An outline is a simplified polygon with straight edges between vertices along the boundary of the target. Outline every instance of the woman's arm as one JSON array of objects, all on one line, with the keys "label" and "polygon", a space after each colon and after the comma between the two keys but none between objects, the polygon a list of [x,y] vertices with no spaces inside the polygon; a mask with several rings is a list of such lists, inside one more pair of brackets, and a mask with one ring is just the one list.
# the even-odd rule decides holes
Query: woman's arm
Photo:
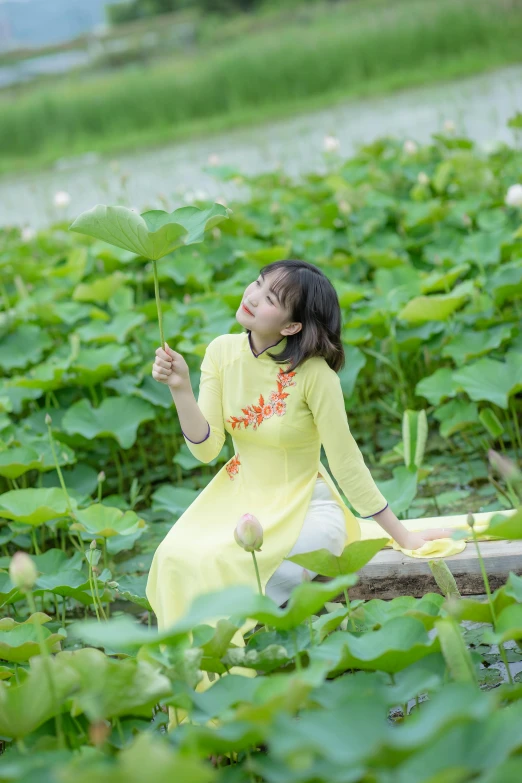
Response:
[{"label": "woman's arm", "polygon": [[215,338],[207,347],[201,366],[198,401],[196,402],[192,388],[171,389],[171,394],[176,407],[183,435],[187,446],[195,458],[204,463],[210,462],[219,455],[225,440],[225,435],[222,411],[222,400],[221,381],[219,369],[219,338]]},{"label": "woman's arm", "polygon": [[351,432],[347,417],[344,399],[339,377],[322,357],[314,357],[307,362],[308,367],[303,379],[305,400],[312,414],[332,472],[337,482],[350,502],[361,517],[373,517],[387,508],[387,501],[377,487],[366,465],[362,454]]}]

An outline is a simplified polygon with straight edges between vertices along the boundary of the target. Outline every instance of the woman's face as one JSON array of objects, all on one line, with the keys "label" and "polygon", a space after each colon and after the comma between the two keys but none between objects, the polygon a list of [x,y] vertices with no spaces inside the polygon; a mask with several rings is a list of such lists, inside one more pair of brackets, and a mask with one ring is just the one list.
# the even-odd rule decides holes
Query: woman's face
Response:
[{"label": "woman's face", "polygon": [[[236,313],[237,320],[244,326],[257,334],[269,336],[277,336],[288,324],[288,314],[276,295],[271,289],[272,284],[277,276],[273,273],[264,276],[260,273],[256,279],[245,290],[242,301]],[[250,312],[245,311],[245,306]]]}]

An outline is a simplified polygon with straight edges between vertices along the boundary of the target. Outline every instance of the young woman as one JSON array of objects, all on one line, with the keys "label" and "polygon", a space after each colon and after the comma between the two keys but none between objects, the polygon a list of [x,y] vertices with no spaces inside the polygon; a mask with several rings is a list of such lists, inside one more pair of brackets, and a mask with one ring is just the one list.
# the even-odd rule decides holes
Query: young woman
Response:
[{"label": "young woman", "polygon": [[[302,567],[284,560],[287,555],[326,548],[338,555],[348,543],[362,537],[357,519],[349,510],[320,458],[321,443],[335,479],[361,518],[373,518],[400,547],[410,551],[423,546],[426,541],[450,536],[440,528],[411,533],[402,525],[375,484],[349,428],[338,372],[345,360],[341,337],[341,311],[336,291],[327,276],[316,266],[301,260],[283,260],[266,265],[246,290],[235,316],[246,331],[221,335],[210,342],[202,361],[198,402],[193,395],[186,360],[169,347],[157,349],[152,375],[157,381],[169,385],[187,447],[196,458],[206,464],[218,457],[228,432],[232,438],[234,453],[172,527],[155,552],[145,592],[162,629],[181,618],[197,595],[227,586],[245,584],[258,589],[252,557],[235,542],[234,529],[241,515],[249,512],[258,518],[264,530],[263,544],[257,558],[263,591],[280,605],[287,600],[292,589],[302,580]],[[252,621],[243,631],[256,626]]]}]

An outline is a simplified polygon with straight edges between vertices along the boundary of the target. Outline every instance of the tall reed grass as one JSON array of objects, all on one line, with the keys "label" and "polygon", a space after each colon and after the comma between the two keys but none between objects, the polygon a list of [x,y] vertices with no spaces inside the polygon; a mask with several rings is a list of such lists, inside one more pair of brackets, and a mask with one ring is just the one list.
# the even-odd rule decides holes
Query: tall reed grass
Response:
[{"label": "tall reed grass", "polygon": [[168,59],[148,68],[134,67],[118,73],[89,79],[70,78],[51,88],[34,89],[15,99],[0,100],[0,167],[11,158],[21,160],[35,156],[50,158],[72,152],[109,148],[179,137],[180,133],[196,124],[214,126],[217,120],[248,119],[249,114],[273,116],[279,107],[286,116],[292,107],[325,100],[330,96],[365,94],[376,82],[394,87],[393,74],[401,75],[396,84],[419,83],[424,72],[431,81],[448,73],[448,63],[462,62],[465,72],[522,60],[522,0],[396,0],[392,3],[379,0],[352,0],[317,14],[267,29],[265,22],[262,32],[239,37],[233,41],[198,50],[194,55]]}]

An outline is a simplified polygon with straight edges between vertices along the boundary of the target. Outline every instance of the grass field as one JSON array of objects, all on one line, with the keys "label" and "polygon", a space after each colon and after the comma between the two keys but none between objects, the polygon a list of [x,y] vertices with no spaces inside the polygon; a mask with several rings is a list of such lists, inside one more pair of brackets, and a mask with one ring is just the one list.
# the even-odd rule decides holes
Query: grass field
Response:
[{"label": "grass field", "polygon": [[25,90],[20,97],[0,100],[0,172],[29,169],[51,163],[59,157],[91,151],[114,152],[178,140],[311,110],[353,97],[377,94],[484,71],[522,60],[522,2],[491,0],[398,0],[391,6],[381,0],[354,1],[333,7],[318,5],[315,12],[278,26],[276,16],[270,25],[264,19],[263,31],[208,45],[191,55],[164,60],[147,68],[132,67],[110,75],[85,78],[71,77],[44,88]]}]

